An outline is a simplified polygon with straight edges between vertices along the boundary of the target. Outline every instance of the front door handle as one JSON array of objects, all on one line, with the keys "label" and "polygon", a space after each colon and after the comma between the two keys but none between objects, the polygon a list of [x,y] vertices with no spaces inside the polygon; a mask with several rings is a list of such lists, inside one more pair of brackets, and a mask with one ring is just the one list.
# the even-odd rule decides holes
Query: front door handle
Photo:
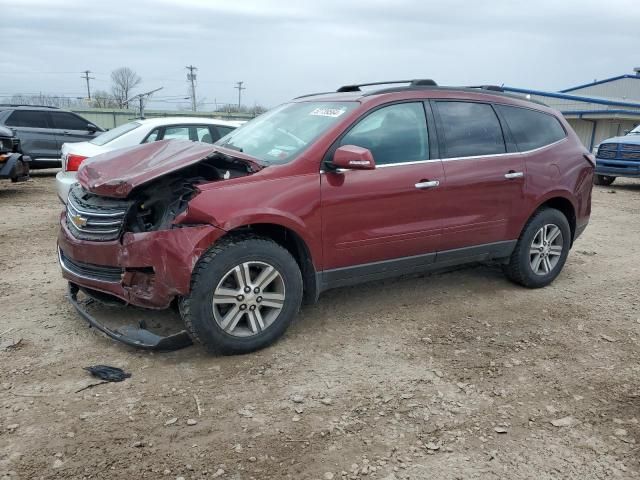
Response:
[{"label": "front door handle", "polygon": [[522,178],[524,177],[524,173],[522,172],[520,172],[510,171],[503,176],[507,179],[511,179]]},{"label": "front door handle", "polygon": [[439,186],[440,182],[438,180],[428,181],[425,180],[415,184],[416,189],[425,189],[434,188],[438,186]]}]

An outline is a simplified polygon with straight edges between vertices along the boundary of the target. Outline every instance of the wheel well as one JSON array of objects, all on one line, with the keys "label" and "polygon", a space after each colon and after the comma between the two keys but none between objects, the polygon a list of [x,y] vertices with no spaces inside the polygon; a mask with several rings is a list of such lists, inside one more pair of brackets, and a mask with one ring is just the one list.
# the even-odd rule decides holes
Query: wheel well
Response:
[{"label": "wheel well", "polygon": [[308,304],[316,302],[319,294],[319,286],[316,277],[316,272],[310,251],[303,239],[298,234],[292,230],[277,224],[252,224],[229,231],[227,235],[232,235],[238,233],[252,233],[271,239],[289,251],[296,261],[302,273],[304,294],[303,301]]},{"label": "wheel well", "polygon": [[562,212],[565,216],[570,226],[571,232],[571,236],[572,242],[575,237],[576,227],[576,217],[575,210],[571,202],[565,198],[561,197],[555,197],[544,202],[539,208],[540,209],[547,207],[548,208],[553,208]]}]

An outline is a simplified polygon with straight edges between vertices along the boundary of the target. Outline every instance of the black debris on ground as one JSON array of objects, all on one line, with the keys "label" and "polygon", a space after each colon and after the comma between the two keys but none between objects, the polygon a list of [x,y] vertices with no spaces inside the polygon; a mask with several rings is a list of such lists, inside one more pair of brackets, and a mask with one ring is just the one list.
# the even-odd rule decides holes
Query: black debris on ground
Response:
[{"label": "black debris on ground", "polygon": [[123,370],[119,368],[105,365],[96,365],[94,366],[84,367],[84,370],[90,372],[93,376],[105,381],[112,382],[119,382],[131,377],[131,373],[128,373]]}]

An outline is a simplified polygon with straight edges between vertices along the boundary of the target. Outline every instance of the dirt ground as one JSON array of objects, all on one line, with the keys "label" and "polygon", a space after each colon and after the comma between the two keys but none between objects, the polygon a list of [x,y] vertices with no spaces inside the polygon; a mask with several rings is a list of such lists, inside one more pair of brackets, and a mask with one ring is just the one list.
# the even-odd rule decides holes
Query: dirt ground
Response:
[{"label": "dirt ground", "polygon": [[[595,187],[592,222],[572,250],[565,269],[553,285],[541,290],[529,290],[510,284],[496,267],[476,266],[442,274],[410,277],[325,293],[318,304],[306,308],[283,339],[264,351],[240,357],[212,357],[196,346],[172,353],[144,353],[118,344],[88,328],[68,303],[54,250],[60,207],[54,191],[54,174],[38,172],[28,184],[0,183],[0,478],[5,479],[357,479],[574,479],[637,478],[640,474],[640,182],[620,180],[611,187]],[[95,382],[81,367],[97,364],[120,366],[133,374],[128,380],[76,391]],[[128,316],[153,320],[158,315],[129,309]]]}]

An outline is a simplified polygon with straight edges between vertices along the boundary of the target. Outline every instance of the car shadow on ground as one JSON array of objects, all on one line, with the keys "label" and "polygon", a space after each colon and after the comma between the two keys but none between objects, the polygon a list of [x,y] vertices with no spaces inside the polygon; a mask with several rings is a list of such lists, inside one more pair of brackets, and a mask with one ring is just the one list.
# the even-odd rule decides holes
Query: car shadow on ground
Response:
[{"label": "car shadow on ground", "polygon": [[[316,304],[302,306],[299,316],[295,319],[287,335],[313,335],[317,328],[327,328],[326,321],[334,323],[336,330],[345,316],[350,316],[354,309],[359,310],[359,306],[381,298],[388,298],[390,302],[401,302],[400,298],[409,288],[423,290],[425,298],[450,287],[452,281],[457,283],[461,280],[476,285],[480,283],[491,289],[495,289],[495,282],[499,283],[506,289],[521,288],[510,283],[503,275],[498,264],[476,264],[454,267],[427,273],[415,274],[383,280],[369,282],[355,286],[330,290],[322,294]],[[92,314],[102,323],[112,329],[116,329],[125,325],[136,325],[143,321],[153,331],[162,335],[177,332],[184,328],[179,313],[175,307],[160,311],[147,310],[129,306],[110,306],[96,301],[90,308]],[[157,352],[171,357],[174,361],[189,362],[202,355],[209,357],[200,346],[196,344],[195,348],[182,349],[175,352]],[[144,352],[104,337],[108,344],[112,342],[119,348],[133,352]],[[332,309],[332,315],[328,319],[325,313],[328,309]],[[78,322],[85,322],[78,314]],[[340,305],[334,311],[335,305]]]}]

